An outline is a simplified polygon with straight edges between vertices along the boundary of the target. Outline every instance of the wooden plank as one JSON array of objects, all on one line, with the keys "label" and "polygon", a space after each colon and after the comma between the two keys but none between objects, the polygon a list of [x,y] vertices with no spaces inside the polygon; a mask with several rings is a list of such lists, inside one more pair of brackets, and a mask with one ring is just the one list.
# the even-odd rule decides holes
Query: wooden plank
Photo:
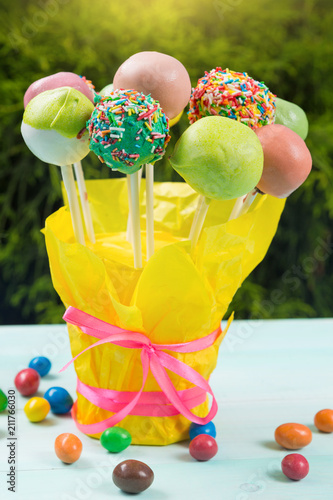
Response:
[{"label": "wooden plank", "polygon": [[[80,434],[69,416],[51,416],[41,424],[31,424],[22,410],[27,399],[17,395],[18,455],[17,491],[15,498],[19,500],[64,500],[97,498],[102,500],[123,496],[112,483],[112,471],[116,464],[130,457],[149,463],[155,473],[154,485],[143,495],[148,499],[206,499],[247,500],[259,498],[266,500],[330,500],[333,496],[333,435],[320,434],[313,425],[314,414],[321,409],[332,406],[333,371],[332,366],[333,344],[333,319],[317,320],[287,320],[258,322],[235,321],[221,347],[218,366],[210,380],[219,404],[219,411],[214,421],[217,428],[219,453],[212,461],[205,463],[195,462],[188,453],[188,441],[167,447],[148,447],[132,446],[120,454],[108,454],[97,441]],[[41,380],[40,396],[52,385],[59,385],[67,388],[75,396],[75,375],[72,368],[61,374],[56,373],[71,358],[66,327],[61,325],[48,326],[16,326],[0,328],[1,351],[0,356],[0,386],[4,391],[13,386],[13,380],[17,372],[28,365],[31,358],[38,354],[48,356],[53,363],[52,372]],[[310,462],[310,473],[302,482],[293,482],[284,477],[280,470],[280,462],[287,452],[274,443],[274,429],[288,420],[309,425],[313,432],[313,442],[301,452]],[[76,464],[67,467],[59,461],[53,451],[54,437],[63,432],[73,432],[80,435],[83,445],[83,454]],[[8,471],[6,442],[7,434],[7,415],[5,411],[0,416],[0,498],[6,500],[14,497],[7,489],[5,476]]]}]

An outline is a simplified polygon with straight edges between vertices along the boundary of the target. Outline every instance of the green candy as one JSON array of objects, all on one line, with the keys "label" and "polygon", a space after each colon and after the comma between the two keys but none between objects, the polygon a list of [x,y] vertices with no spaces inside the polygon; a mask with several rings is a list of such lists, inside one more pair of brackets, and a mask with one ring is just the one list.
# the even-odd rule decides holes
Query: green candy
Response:
[{"label": "green candy", "polygon": [[128,431],[120,427],[111,427],[113,428],[106,429],[101,436],[100,441],[103,447],[109,451],[109,452],[116,453],[120,452],[124,450],[131,444],[132,438]]},{"label": "green candy", "polygon": [[4,392],[0,389],[0,412],[2,412],[7,408],[8,402],[7,396],[6,396]]},{"label": "green candy", "polygon": [[304,141],[308,134],[308,122],[307,117],[305,113],[302,108],[295,104],[279,98],[276,98],[276,107],[275,124],[280,124],[285,126],[296,132]]},{"label": "green candy", "polygon": [[225,200],[234,199],[244,195],[252,190],[260,180],[263,169],[263,151],[259,140],[253,130],[241,123],[232,119],[216,116],[203,117],[191,125],[182,135],[176,144],[175,148],[170,160],[173,167],[194,190],[210,199],[219,200]]},{"label": "green candy", "polygon": [[86,122],[94,109],[94,107],[90,100],[82,93],[71,87],[62,87],[43,92],[32,99],[26,107],[23,118],[23,122],[37,129],[46,130],[55,130],[60,134],[68,138],[74,138],[86,126]]}]

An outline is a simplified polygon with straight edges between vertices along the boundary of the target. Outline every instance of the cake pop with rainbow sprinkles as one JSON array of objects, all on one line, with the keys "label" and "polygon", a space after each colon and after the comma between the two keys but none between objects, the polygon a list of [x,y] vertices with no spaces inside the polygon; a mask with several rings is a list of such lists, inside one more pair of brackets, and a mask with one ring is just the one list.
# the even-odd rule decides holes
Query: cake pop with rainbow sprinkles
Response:
[{"label": "cake pop with rainbow sprinkles", "polygon": [[90,118],[87,123],[90,139],[90,149],[113,170],[117,170],[126,174],[131,174],[139,170],[144,163],[154,163],[164,155],[167,144],[170,140],[168,119],[164,113],[159,103],[152,98],[134,90],[115,90],[109,95],[100,97]]},{"label": "cake pop with rainbow sprinkles", "polygon": [[198,80],[198,84],[193,90],[190,100],[190,105],[188,117],[191,124],[205,116],[218,116],[227,117],[239,121],[253,129],[274,123],[275,117],[275,96],[263,82],[256,81],[245,72],[241,73],[218,67],[209,72],[205,72],[204,76]]}]

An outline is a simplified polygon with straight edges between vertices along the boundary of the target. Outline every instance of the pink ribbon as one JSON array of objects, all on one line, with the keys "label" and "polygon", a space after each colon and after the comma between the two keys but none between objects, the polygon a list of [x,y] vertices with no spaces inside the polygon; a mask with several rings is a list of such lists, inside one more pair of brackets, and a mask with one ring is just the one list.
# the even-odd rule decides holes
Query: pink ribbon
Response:
[{"label": "pink ribbon", "polygon": [[[65,321],[80,328],[83,333],[101,339],[85,349],[65,365],[60,371],[64,370],[83,353],[99,345],[110,343],[126,348],[141,349],[141,359],[143,371],[142,385],[138,392],[121,392],[91,387],[78,380],[78,391],[91,402],[99,407],[116,413],[111,417],[98,423],[84,425],[76,422],[79,429],[88,434],[95,434],[115,425],[131,414],[151,416],[165,416],[181,414],[192,422],[203,425],[211,421],[217,413],[217,403],[212,390],[207,381],[195,370],[183,362],[164,352],[164,350],[182,353],[196,352],[212,346],[221,333],[221,329],[219,328],[207,336],[187,343],[171,344],[153,344],[146,335],[128,330],[109,324],[73,307],[69,307],[63,317]],[[165,369],[166,368],[192,383],[195,387],[182,391],[176,391]],[[212,396],[212,405],[207,417],[198,417],[189,410],[206,400],[206,392]],[[162,392],[143,392],[149,371],[150,369]],[[76,415],[76,403],[73,407],[73,413],[74,420]],[[157,410],[159,404],[165,405],[161,411]],[[156,401],[156,397],[161,399]]]}]

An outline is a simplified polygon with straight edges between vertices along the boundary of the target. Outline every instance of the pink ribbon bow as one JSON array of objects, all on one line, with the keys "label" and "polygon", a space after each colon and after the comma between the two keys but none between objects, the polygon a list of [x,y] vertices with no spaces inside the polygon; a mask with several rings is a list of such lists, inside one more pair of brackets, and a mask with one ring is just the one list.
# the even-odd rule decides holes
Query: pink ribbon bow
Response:
[{"label": "pink ribbon bow", "polygon": [[[79,327],[81,331],[100,340],[91,345],[76,356],[63,367],[61,371],[65,370],[79,356],[90,349],[102,344],[109,343],[130,349],[141,349],[141,359],[143,371],[143,378],[141,387],[138,392],[130,393],[132,397],[128,398],[128,392],[117,392],[118,396],[124,395],[117,404],[120,409],[111,417],[98,423],[84,425],[77,422],[77,426],[84,432],[91,434],[99,433],[117,424],[133,411],[136,406],[149,407],[150,413],[156,401],[157,392],[143,392],[147,377],[150,369],[159,386],[164,394],[167,400],[177,411],[170,414],[181,414],[192,422],[203,425],[211,421],[217,413],[217,403],[212,390],[207,381],[195,370],[181,361],[162,351],[167,350],[174,352],[188,353],[202,350],[212,346],[221,333],[221,327],[205,337],[185,343],[173,344],[155,344],[144,334],[123,329],[119,327],[109,324],[73,307],[69,307],[63,317],[66,322]],[[109,390],[96,388],[86,385],[79,381],[80,393],[97,406],[107,408],[107,394],[116,392]],[[182,397],[185,391],[176,391],[165,369],[166,368],[195,385],[196,394],[192,393],[191,398]],[[212,396],[212,405],[207,417],[198,417],[189,410],[194,407],[193,401],[198,401],[198,394],[203,392],[205,401],[207,392]],[[141,397],[145,404],[139,403]],[[76,404],[73,409],[75,418]],[[139,414],[144,415],[141,407]]]}]

